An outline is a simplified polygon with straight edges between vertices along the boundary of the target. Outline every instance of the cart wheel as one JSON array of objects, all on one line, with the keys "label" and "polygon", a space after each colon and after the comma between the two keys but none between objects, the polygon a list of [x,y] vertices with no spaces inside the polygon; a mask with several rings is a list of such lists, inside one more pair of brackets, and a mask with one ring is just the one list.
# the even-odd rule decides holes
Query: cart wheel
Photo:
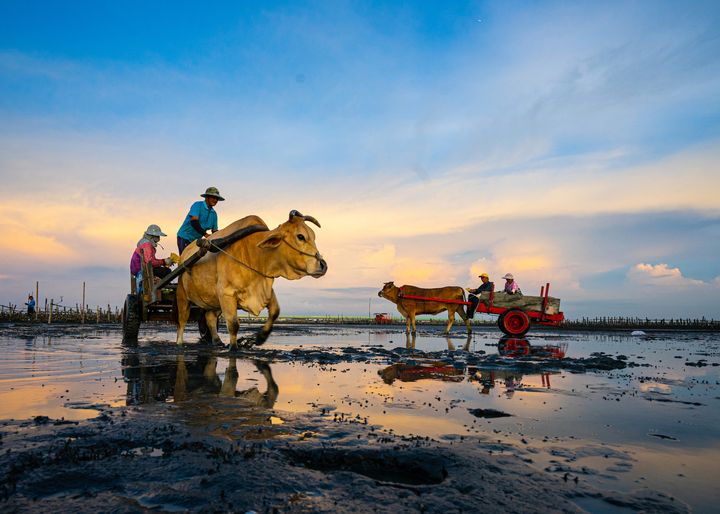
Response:
[{"label": "cart wheel", "polygon": [[137,340],[141,321],[138,296],[130,293],[126,298],[123,309],[122,316],[123,341],[133,342]]},{"label": "cart wheel", "polygon": [[200,337],[200,342],[211,342],[211,335],[205,316],[204,311],[203,311],[198,320],[198,326]]},{"label": "cart wheel", "polygon": [[513,309],[504,313],[498,320],[500,328],[504,333],[513,336],[522,336],[527,332],[530,326],[530,320],[526,313],[519,309]]},{"label": "cart wheel", "polygon": [[499,315],[497,322],[498,326],[502,332],[508,335],[504,328],[504,318],[507,311]]}]

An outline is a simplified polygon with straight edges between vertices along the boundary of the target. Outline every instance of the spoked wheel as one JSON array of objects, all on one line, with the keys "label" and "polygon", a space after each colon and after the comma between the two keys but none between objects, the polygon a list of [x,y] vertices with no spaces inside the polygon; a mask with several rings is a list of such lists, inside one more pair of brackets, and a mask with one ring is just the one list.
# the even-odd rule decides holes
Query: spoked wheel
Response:
[{"label": "spoked wheel", "polygon": [[138,295],[128,294],[123,307],[122,318],[123,341],[130,342],[136,342],[138,336],[141,320]]},{"label": "spoked wheel", "polygon": [[504,313],[498,320],[499,327],[505,334],[513,336],[522,336],[527,332],[530,326],[530,320],[526,313],[519,309],[513,309]]}]

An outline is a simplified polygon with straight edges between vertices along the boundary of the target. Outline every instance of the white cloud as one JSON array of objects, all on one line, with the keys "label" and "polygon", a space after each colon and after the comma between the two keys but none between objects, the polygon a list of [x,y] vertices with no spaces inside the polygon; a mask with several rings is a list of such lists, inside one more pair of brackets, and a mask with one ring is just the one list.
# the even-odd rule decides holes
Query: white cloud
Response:
[{"label": "white cloud", "polygon": [[706,286],[709,285],[700,280],[692,279],[684,276],[679,268],[676,267],[672,268],[664,263],[654,265],[645,263],[638,263],[629,270],[627,275],[629,280],[634,283],[645,286],[667,287],[674,288],[685,288]]}]

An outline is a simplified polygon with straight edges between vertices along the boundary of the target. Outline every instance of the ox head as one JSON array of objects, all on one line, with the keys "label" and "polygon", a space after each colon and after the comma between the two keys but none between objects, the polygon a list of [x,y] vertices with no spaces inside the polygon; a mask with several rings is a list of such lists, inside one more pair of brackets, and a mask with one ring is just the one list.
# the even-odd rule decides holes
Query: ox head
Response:
[{"label": "ox head", "polygon": [[395,286],[393,281],[385,283],[382,289],[378,292],[378,296],[389,300],[395,302],[397,301],[398,293],[398,288]]},{"label": "ox head", "polygon": [[296,210],[292,210],[287,221],[265,235],[257,246],[262,249],[272,251],[272,265],[282,277],[292,280],[301,278],[307,275],[318,278],[324,275],[327,270],[327,264],[320,254],[315,243],[315,232],[306,224],[306,220],[320,227],[319,223],[313,216],[303,215]]}]

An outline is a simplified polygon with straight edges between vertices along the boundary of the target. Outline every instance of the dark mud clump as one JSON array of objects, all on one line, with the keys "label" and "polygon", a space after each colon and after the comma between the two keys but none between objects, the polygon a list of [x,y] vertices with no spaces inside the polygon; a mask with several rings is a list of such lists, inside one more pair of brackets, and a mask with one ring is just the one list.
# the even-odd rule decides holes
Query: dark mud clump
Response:
[{"label": "dark mud clump", "polygon": [[504,412],[493,409],[485,409],[476,408],[467,410],[474,416],[480,418],[486,418],[490,419],[492,418],[509,417],[513,415]]},{"label": "dark mud clump", "polygon": [[362,449],[351,452],[343,449],[332,448],[318,450],[292,449],[285,452],[294,463],[303,465],[308,468],[324,472],[346,471],[359,474],[383,482],[412,485],[427,485],[440,484],[447,478],[448,474],[442,458],[431,450],[423,449],[407,452],[398,452],[378,451],[371,449]]}]

